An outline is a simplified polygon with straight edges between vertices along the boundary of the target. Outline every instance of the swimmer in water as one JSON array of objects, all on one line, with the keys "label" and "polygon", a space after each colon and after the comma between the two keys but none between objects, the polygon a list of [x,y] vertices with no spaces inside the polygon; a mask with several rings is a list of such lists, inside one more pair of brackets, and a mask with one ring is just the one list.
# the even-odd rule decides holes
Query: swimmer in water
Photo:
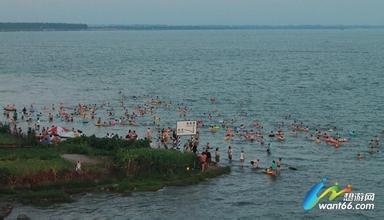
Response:
[{"label": "swimmer in water", "polygon": [[258,159],[250,161],[252,168],[258,168],[259,160],[260,159]]},{"label": "swimmer in water", "polygon": [[268,143],[266,151],[268,155],[271,154],[270,147],[270,143]]},{"label": "swimmer in water", "polygon": [[359,152],[357,155],[357,160],[362,160],[363,158],[363,157]]},{"label": "swimmer in water", "polygon": [[276,173],[280,173],[281,169],[281,164],[282,158],[278,158],[280,159],[276,160],[277,170],[276,168]]},{"label": "swimmer in water", "polygon": [[272,171],[272,174],[275,175],[276,175],[277,170],[277,166],[275,160],[273,160],[272,163],[271,167]]}]

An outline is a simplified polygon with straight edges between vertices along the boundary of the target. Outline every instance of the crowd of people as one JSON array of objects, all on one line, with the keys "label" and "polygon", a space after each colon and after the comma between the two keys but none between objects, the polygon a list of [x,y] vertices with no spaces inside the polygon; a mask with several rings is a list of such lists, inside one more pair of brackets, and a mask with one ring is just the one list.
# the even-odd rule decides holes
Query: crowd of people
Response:
[{"label": "crowd of people", "polygon": [[[142,97],[141,103],[139,97],[131,97],[136,102],[128,107],[126,102],[128,97],[119,92],[121,97],[115,106],[108,102],[104,102],[100,104],[87,104],[79,103],[71,107],[62,103],[36,108],[33,104],[18,111],[15,105],[7,105],[4,109],[4,115],[6,122],[10,125],[14,134],[21,135],[35,135],[39,142],[45,144],[56,144],[65,139],[79,136],[83,134],[81,130],[64,128],[57,125],[58,124],[102,127],[106,129],[116,127],[120,130],[127,129],[127,133],[123,135],[107,131],[105,138],[120,138],[130,140],[141,138],[148,139],[152,147],[181,150],[196,154],[200,162],[200,166],[203,171],[222,162],[220,147],[211,147],[209,143],[200,147],[200,132],[215,133],[223,130],[224,140],[231,143],[227,145],[226,151],[228,163],[232,163],[235,149],[238,153],[239,157],[237,161],[243,168],[246,164],[246,151],[233,146],[237,143],[247,142],[260,145],[265,151],[267,155],[272,155],[271,142],[284,142],[288,136],[292,138],[299,138],[304,135],[306,140],[319,144],[324,143],[338,148],[343,144],[348,143],[352,137],[356,137],[357,131],[349,130],[349,137],[342,136],[341,131],[334,127],[327,129],[316,127],[312,127],[292,118],[289,114],[271,130],[264,129],[263,123],[259,120],[255,119],[247,123],[239,123],[236,117],[223,117],[217,109],[201,113],[200,116],[194,117],[197,123],[197,132],[187,140],[185,144],[181,147],[181,141],[174,127],[165,126],[158,113],[159,109],[168,112],[172,111],[172,106],[180,120],[186,119],[192,109],[183,103],[175,104],[171,101],[162,100],[158,97]],[[272,160],[271,165],[263,168],[267,174],[276,175],[280,174],[281,158]],[[379,152],[380,142],[378,134],[368,144],[368,153],[373,154]],[[250,167],[255,168],[260,168],[260,158],[250,160]],[[141,137],[134,127],[147,127]],[[360,160],[364,158],[364,153],[358,153],[356,158]],[[210,97],[211,105],[216,103],[216,97]],[[248,117],[246,112],[239,117]]]}]

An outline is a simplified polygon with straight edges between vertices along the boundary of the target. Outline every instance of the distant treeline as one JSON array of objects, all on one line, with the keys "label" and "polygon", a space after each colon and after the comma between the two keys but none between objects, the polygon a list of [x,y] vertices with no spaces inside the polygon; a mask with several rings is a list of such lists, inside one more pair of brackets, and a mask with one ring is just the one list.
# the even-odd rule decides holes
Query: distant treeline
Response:
[{"label": "distant treeline", "polygon": [[355,25],[331,25],[327,26],[321,25],[268,25],[104,25],[96,25],[94,26],[89,26],[88,30],[282,30],[319,29],[335,29],[339,30],[350,29],[379,29],[384,28],[384,26]]},{"label": "distant treeline", "polygon": [[0,31],[56,31],[79,30],[95,30],[99,31],[120,30],[307,30],[317,30],[326,29],[337,30],[360,29],[384,29],[384,26],[356,25],[93,25],[89,26],[86,24],[53,23],[0,23]]},{"label": "distant treeline", "polygon": [[89,26],[85,24],[78,24],[58,23],[0,23],[0,31],[58,31],[79,30],[86,30]]}]

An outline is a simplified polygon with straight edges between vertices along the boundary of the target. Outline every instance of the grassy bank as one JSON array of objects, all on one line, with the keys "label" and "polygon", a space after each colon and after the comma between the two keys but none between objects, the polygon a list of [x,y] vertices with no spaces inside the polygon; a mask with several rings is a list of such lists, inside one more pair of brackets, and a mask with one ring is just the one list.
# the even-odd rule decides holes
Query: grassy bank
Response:
[{"label": "grassy bank", "polygon": [[0,167],[2,170],[7,169],[11,174],[16,176],[29,175],[33,175],[41,171],[52,169],[59,171],[73,168],[73,164],[61,158],[59,152],[55,149],[44,147],[37,147],[35,148],[24,148],[4,149],[0,149]]},{"label": "grassy bank", "polygon": [[[60,202],[69,202],[74,200],[73,194],[85,192],[111,192],[151,191],[157,190],[165,186],[181,186],[193,184],[230,172],[229,167],[214,167],[203,173],[196,167],[198,163],[194,154],[190,153],[183,153],[175,150],[155,149],[150,148],[149,143],[145,140],[127,140],[99,138],[93,136],[76,138],[65,141],[57,145],[47,146],[38,145],[33,147],[0,148],[0,197],[15,199],[26,204],[43,205],[49,205]],[[74,172],[74,163],[61,158],[61,154],[75,154],[85,155],[97,159],[101,163],[93,164],[83,164],[81,173]],[[19,141],[24,142],[15,137],[9,136]]]},{"label": "grassy bank", "polygon": [[87,192],[109,192],[124,193],[138,191],[156,191],[166,186],[183,186],[192,185],[224,174],[228,174],[230,171],[229,167],[216,167],[218,168],[213,168],[203,173],[196,171],[186,175],[176,175],[171,178],[157,177],[122,178],[114,176],[109,176],[108,178],[104,178],[89,180],[82,180],[63,182],[59,182],[30,187],[6,188],[1,188],[0,193],[3,198],[13,198],[24,204],[40,206],[48,206],[54,203],[63,203],[75,201],[76,194]]},{"label": "grassy bank", "polygon": [[15,145],[17,146],[22,144],[22,141],[19,139],[10,134],[6,133],[1,133],[0,131],[0,145],[9,145],[7,146]]}]

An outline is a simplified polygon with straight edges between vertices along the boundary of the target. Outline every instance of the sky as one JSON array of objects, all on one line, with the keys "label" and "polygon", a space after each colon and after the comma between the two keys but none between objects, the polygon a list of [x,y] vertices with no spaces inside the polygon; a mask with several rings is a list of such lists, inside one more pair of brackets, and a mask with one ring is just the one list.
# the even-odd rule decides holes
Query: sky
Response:
[{"label": "sky", "polygon": [[54,22],[100,24],[120,24],[124,25],[137,24],[196,25],[296,25],[309,24],[332,25],[384,25],[384,0],[0,0],[0,22]]}]

